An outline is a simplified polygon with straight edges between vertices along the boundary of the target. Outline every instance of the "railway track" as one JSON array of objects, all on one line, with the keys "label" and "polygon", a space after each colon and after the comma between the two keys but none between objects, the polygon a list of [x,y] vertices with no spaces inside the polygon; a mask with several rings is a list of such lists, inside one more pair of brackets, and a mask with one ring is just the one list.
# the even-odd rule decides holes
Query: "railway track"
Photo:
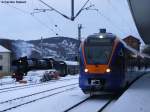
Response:
[{"label": "railway track", "polygon": [[[115,100],[115,98],[111,96],[107,95],[102,95],[100,96],[91,96],[81,101],[65,110],[62,112],[78,112],[82,111],[89,112],[102,112],[103,109],[114,100]],[[89,108],[86,108],[87,107]]]},{"label": "railway track", "polygon": [[[78,87],[78,83],[75,83],[77,84],[71,86],[67,85],[66,86],[68,87],[63,87],[63,89],[58,87],[52,89],[46,90],[39,92],[24,96],[23,96],[16,98],[5,101],[0,102],[0,112],[3,112],[11,110],[11,109],[19,107],[24,105],[29,104],[36,101],[53,96],[67,91],[72,90]],[[121,95],[121,94],[117,96],[110,96],[110,98],[107,94],[107,96],[103,96],[99,98],[95,97],[92,96],[85,99],[64,110],[62,111],[65,112],[78,112],[82,111],[91,112],[103,112],[106,108],[106,111],[108,106],[109,108],[109,104],[113,104]],[[128,88],[137,80],[143,76],[143,74],[141,75],[131,82],[131,83],[124,91]],[[93,108],[86,110],[85,107],[91,107],[93,106],[93,102],[95,102],[94,104],[94,108]],[[82,110],[83,109],[85,110]]]},{"label": "railway track", "polygon": [[6,92],[18,90],[23,89],[34,87],[46,85],[57,82],[68,81],[76,79],[79,79],[77,78],[73,78],[69,79],[65,79],[59,80],[55,80],[43,83],[30,84],[26,85],[17,86],[4,88],[0,89],[0,93],[5,93]]},{"label": "railway track", "polygon": [[[109,109],[109,105],[112,104],[125,92],[130,86],[144,75],[145,75],[147,74],[143,73],[141,74],[129,83],[128,86],[127,86],[119,93],[112,96],[112,94],[111,94],[104,96],[103,96],[100,98],[97,97],[96,99],[98,99],[98,101],[95,101],[95,98],[92,96],[89,97],[85,99],[70,107],[63,111],[64,112],[79,112],[83,111],[88,112],[103,112],[106,108],[106,111],[108,107]],[[93,108],[87,108],[86,110],[86,107],[95,107]],[[97,102],[94,106],[93,103],[95,102]],[[105,96],[105,100],[104,98]]]},{"label": "railway track", "polygon": [[39,100],[53,96],[67,91],[74,89],[78,87],[78,83],[75,83],[67,85],[54,88],[42,91],[28,95],[19,97],[12,99],[0,102],[0,112],[4,112],[18,107],[34,102]]},{"label": "railway track", "polygon": [[6,85],[14,84],[16,82],[14,81],[8,81],[4,82],[0,82],[0,84],[1,86]]}]

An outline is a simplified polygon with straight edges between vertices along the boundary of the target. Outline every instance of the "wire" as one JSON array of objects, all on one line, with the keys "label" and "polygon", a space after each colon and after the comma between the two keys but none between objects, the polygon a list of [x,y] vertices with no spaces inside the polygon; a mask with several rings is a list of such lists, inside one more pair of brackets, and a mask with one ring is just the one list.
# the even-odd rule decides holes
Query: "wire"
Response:
[{"label": "wire", "polygon": [[13,6],[9,4],[5,4],[21,12],[25,14],[29,14],[30,13],[26,11],[19,8]]},{"label": "wire", "polygon": [[[51,24],[54,28],[56,28],[60,31],[62,32],[58,25],[54,23],[54,21],[50,16],[46,15],[48,19],[49,17]],[[42,8],[40,12],[40,10],[36,12],[32,12],[31,15],[33,16],[37,13],[45,12],[49,10],[47,10],[43,9],[44,10],[46,11],[42,11],[42,10]],[[42,22],[42,24],[43,24],[43,23]],[[46,26],[47,28],[47,25]],[[53,29],[53,31],[54,31],[54,30]]]},{"label": "wire", "polygon": [[[94,4],[93,4],[91,5],[90,6],[90,7],[86,7],[85,10],[94,10],[95,11],[99,14],[106,20],[108,21],[106,22],[108,22],[114,26],[114,28],[115,28],[122,33],[123,31],[125,33],[122,29],[115,24],[114,23],[110,18],[105,15],[103,14],[105,13],[101,13],[98,8],[96,8]],[[91,7],[95,7],[94,9],[91,9]]]},{"label": "wire", "polygon": [[70,19],[70,18],[64,14],[52,7],[46,3],[41,0],[39,0],[39,1],[48,7],[53,10],[67,19],[71,20]]},{"label": "wire", "polygon": [[23,13],[31,16],[32,17],[38,22],[42,25],[51,30],[55,35],[60,35],[57,33],[46,24],[37,18],[31,13],[29,12],[16,7],[9,4],[5,4],[9,6],[10,6],[10,7],[15,9]]},{"label": "wire", "polygon": [[[83,10],[90,10],[97,11],[97,13],[101,15],[105,20],[114,26],[114,28],[115,28],[122,33],[123,32],[126,34],[123,29],[122,29],[115,24],[114,23],[110,18],[105,15],[104,16],[104,12],[103,15],[99,10],[99,9],[95,7],[95,4],[92,4],[90,1],[90,6],[84,8]],[[93,7],[94,7],[94,8],[93,9]]]},{"label": "wire", "polygon": [[[60,32],[61,32],[62,35],[64,35],[64,33],[60,28],[58,24],[56,24],[56,21],[55,23],[51,16],[46,14],[46,15],[50,20],[51,25]],[[53,9],[41,9],[35,8],[37,9],[33,9],[38,11],[31,13],[33,14],[37,13],[35,14],[40,13],[41,13],[49,11],[53,11]],[[32,1],[32,5],[34,5],[35,7],[35,5]]]},{"label": "wire", "polygon": [[103,14],[98,10],[97,11],[104,19],[105,17],[105,21],[106,20],[115,27],[112,28],[115,28],[122,33],[123,31],[125,33],[122,29],[115,24],[114,23],[110,18]]},{"label": "wire", "polygon": [[54,20],[49,16],[51,15],[46,15],[50,20],[52,25],[59,30],[59,33],[60,31],[63,35],[63,31],[60,29],[59,25],[55,24]]},{"label": "wire", "polygon": [[83,11],[85,7],[89,1],[90,0],[87,0],[85,3],[77,13],[73,19],[74,20],[77,16],[78,18],[78,16],[82,11],[82,9]]},{"label": "wire", "polygon": [[117,13],[118,17],[121,17],[123,24],[125,22],[126,23],[128,27],[130,32],[132,32],[132,29],[128,21],[124,18],[123,14],[120,14],[120,13],[119,9],[112,4],[111,0],[107,0],[108,4],[110,4],[110,5],[115,12],[116,15]]},{"label": "wire", "polygon": [[[34,15],[35,13],[38,14],[36,13],[41,13],[49,11],[53,11],[53,9],[45,9],[39,8],[41,9],[35,8],[37,9],[33,9],[38,11],[30,13]],[[60,31],[62,32],[60,28],[59,28],[57,24],[55,24],[53,19],[48,15],[46,15],[49,19],[50,17],[50,22],[52,26],[56,28]],[[32,6],[36,6],[35,5],[32,0]],[[58,35],[58,33],[55,34]],[[47,26],[47,25],[46,24],[46,26]],[[53,31],[54,31],[54,30],[53,29]]]},{"label": "wire", "polygon": [[46,24],[39,19],[33,15],[31,14],[32,17],[42,25],[51,30],[54,34],[58,35],[58,33],[57,33]]}]

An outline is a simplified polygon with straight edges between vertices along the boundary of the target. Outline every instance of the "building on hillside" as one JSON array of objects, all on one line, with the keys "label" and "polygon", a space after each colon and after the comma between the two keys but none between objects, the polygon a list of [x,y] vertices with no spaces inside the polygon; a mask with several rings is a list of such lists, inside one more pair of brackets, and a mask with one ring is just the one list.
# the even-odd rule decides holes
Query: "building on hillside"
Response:
[{"label": "building on hillside", "polygon": [[123,39],[123,40],[127,45],[139,51],[140,51],[140,44],[141,44],[140,40],[136,38],[133,36],[130,35]]},{"label": "building on hillside", "polygon": [[7,49],[0,45],[0,76],[9,75],[10,73],[10,52],[11,54],[10,50]]}]

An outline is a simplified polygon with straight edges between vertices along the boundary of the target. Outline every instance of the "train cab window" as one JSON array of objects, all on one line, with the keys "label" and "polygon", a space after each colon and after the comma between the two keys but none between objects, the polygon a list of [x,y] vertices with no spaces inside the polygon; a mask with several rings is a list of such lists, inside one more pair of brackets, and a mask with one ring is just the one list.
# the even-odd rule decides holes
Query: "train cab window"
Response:
[{"label": "train cab window", "polygon": [[86,59],[88,64],[104,64],[108,63],[111,53],[112,49],[112,46],[89,46],[91,47],[86,47],[85,50]]}]

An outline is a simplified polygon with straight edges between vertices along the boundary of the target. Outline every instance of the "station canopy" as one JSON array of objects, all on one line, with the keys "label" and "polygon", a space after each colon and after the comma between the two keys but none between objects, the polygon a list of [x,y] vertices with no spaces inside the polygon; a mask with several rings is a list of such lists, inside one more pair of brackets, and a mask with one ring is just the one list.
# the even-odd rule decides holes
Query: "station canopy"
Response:
[{"label": "station canopy", "polygon": [[141,37],[145,43],[146,44],[150,44],[150,5],[149,7],[150,3],[150,0],[128,0],[128,1],[132,15],[134,20],[139,33]]}]

